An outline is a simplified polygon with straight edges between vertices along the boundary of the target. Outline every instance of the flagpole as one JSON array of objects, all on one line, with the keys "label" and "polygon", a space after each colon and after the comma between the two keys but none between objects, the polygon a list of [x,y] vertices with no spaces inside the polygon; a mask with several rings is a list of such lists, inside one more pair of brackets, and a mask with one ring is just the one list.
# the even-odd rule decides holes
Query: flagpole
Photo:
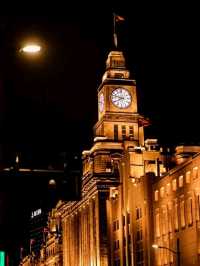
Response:
[{"label": "flagpole", "polygon": [[117,14],[113,13],[113,35],[114,45],[116,49],[117,47],[117,41],[116,26],[116,15]]}]

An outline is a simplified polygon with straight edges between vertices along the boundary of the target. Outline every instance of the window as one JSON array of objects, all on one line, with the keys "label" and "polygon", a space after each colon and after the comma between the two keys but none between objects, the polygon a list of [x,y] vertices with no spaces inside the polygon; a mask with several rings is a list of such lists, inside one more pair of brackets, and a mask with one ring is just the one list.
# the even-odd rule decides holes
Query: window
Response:
[{"label": "window", "polygon": [[115,78],[123,78],[125,76],[121,73],[115,73]]},{"label": "window", "polygon": [[172,202],[169,202],[168,205],[168,227],[170,234],[172,231]]},{"label": "window", "polygon": [[169,182],[166,187],[166,194],[169,195],[171,191],[171,184]]},{"label": "window", "polygon": [[138,230],[136,233],[136,241],[138,241],[142,240],[142,230]]},{"label": "window", "polygon": [[164,193],[165,191],[164,187],[161,187],[160,190],[160,197],[163,198],[164,197]]},{"label": "window", "polygon": [[123,240],[123,246],[126,246],[126,237],[124,235]]},{"label": "window", "polygon": [[114,125],[114,140],[116,140],[117,142],[118,138],[118,125]]},{"label": "window", "polygon": [[117,220],[113,222],[113,231],[119,230],[119,220]]},{"label": "window", "polygon": [[143,245],[142,241],[138,241],[137,243],[136,241],[136,264],[139,266],[145,265],[144,264],[144,254]]},{"label": "window", "polygon": [[158,209],[155,217],[155,221],[156,219],[155,223],[156,229],[155,227],[156,231],[156,237],[160,237],[160,215],[158,211]]},{"label": "window", "polygon": [[129,129],[129,138],[132,139],[134,138],[133,126],[130,126]]},{"label": "window", "polygon": [[125,216],[123,215],[122,220],[123,218],[122,224],[123,222],[123,226],[125,226]]},{"label": "window", "polygon": [[131,235],[129,233],[128,238],[128,244],[131,244]]},{"label": "window", "polygon": [[127,224],[130,224],[130,213],[127,213]]},{"label": "window", "polygon": [[180,216],[181,220],[181,228],[185,228],[185,224],[186,226],[185,221],[185,204],[184,200],[181,200],[180,205],[180,214],[181,218]]},{"label": "window", "polygon": [[112,59],[111,63],[112,61],[112,67],[117,68],[118,67],[122,67],[124,64],[125,63],[121,60],[114,60]]},{"label": "window", "polygon": [[196,212],[196,218],[198,222],[200,219],[200,195],[198,194],[196,198],[197,203]]},{"label": "window", "polygon": [[165,234],[167,233],[167,226],[168,222],[167,209],[165,205],[162,209],[162,233]]},{"label": "window", "polygon": [[187,212],[188,220],[188,224],[190,227],[193,223],[193,219],[192,208],[192,198],[189,198],[187,202]]},{"label": "window", "polygon": [[191,173],[192,172],[188,171],[186,173],[186,184],[189,184],[191,181]]},{"label": "window", "polygon": [[177,188],[176,179],[173,179],[172,182],[172,190],[175,191],[176,191]]},{"label": "window", "polygon": [[142,211],[140,207],[137,207],[136,210],[136,220],[140,219],[142,216]]},{"label": "window", "polygon": [[[164,265],[168,265],[168,253],[169,253],[167,249],[163,249],[163,253]],[[164,246],[167,246],[167,243],[165,243]]]},{"label": "window", "polygon": [[193,179],[199,178],[198,177],[198,167],[197,166],[193,168]]},{"label": "window", "polygon": [[178,231],[179,230],[178,215],[178,203],[176,199],[174,209],[174,223],[175,231]]},{"label": "window", "polygon": [[120,249],[119,248],[119,240],[115,240],[117,241],[114,241],[114,250]]},{"label": "window", "polygon": [[138,251],[136,253],[136,257],[137,265],[144,265],[142,263],[144,259],[143,250]]},{"label": "window", "polygon": [[158,201],[158,191],[157,189],[154,193],[154,197],[155,201]]},{"label": "window", "polygon": [[126,126],[123,125],[122,128],[122,139],[125,140],[126,138]]},{"label": "window", "polygon": [[179,186],[180,188],[183,187],[183,175],[179,176]]}]

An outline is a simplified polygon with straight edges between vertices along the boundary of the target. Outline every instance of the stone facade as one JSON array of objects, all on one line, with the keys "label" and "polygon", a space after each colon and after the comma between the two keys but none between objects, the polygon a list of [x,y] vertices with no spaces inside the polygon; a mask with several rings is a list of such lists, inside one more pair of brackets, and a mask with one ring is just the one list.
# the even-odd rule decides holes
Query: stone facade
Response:
[{"label": "stone facade", "polygon": [[[45,229],[43,235],[43,242],[41,246],[40,253],[39,255],[34,254],[34,252],[21,260],[20,265],[27,266],[62,266],[63,264],[62,242],[62,230],[60,213],[58,212],[57,207],[56,208],[52,210],[49,214],[47,223],[47,227],[43,228]],[[59,206],[60,202],[58,202],[57,206]]]},{"label": "stone facade", "polygon": [[[91,149],[83,152],[82,199],[77,202],[69,202],[61,206],[59,210],[63,223],[63,261],[64,265],[84,266],[88,265],[97,266],[120,265],[150,265],[152,251],[149,247],[152,242],[153,233],[151,231],[153,224],[149,218],[153,215],[149,210],[152,204],[149,200],[150,191],[148,185],[150,177],[145,176],[147,171],[151,172],[150,176],[165,173],[166,170],[163,164],[163,157],[158,149],[156,140],[148,140],[144,143],[144,128],[150,122],[137,112],[137,105],[136,84],[135,80],[129,79],[129,72],[126,68],[125,64],[125,60],[122,52],[112,51],[108,56],[106,64],[106,71],[102,78],[102,82],[98,88],[99,110],[99,119],[94,128],[95,137],[93,145]],[[114,101],[122,100],[118,107]],[[113,92],[118,89],[118,95]],[[126,107],[126,99],[128,99],[128,104]],[[111,99],[114,94],[114,100]]]},{"label": "stone facade", "polygon": [[[159,147],[156,139],[150,139],[144,140],[144,128],[150,122],[138,113],[136,84],[135,80],[130,79],[129,72],[126,68],[125,59],[121,51],[111,51],[106,62],[106,70],[103,76],[102,81],[98,89],[98,120],[94,128],[94,143],[90,150],[83,151],[82,156],[83,171],[82,178],[81,199],[77,201],[63,202],[59,203],[49,221],[52,232],[57,217],[62,224],[62,236],[57,240],[55,234],[49,235],[41,252],[39,265],[88,266],[131,266],[178,265],[178,256],[182,266],[200,265],[200,177],[199,173],[200,165],[200,146],[178,146],[175,152],[175,156],[168,151],[164,151]],[[153,249],[152,244],[157,244],[158,250]],[[180,253],[176,253],[178,247],[180,247]]]}]

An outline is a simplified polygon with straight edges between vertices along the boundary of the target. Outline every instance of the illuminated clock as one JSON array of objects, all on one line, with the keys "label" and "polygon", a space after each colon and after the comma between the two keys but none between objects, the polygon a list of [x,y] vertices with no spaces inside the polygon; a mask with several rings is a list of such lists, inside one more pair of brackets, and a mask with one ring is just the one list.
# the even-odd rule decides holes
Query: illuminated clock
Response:
[{"label": "illuminated clock", "polygon": [[127,90],[123,88],[117,88],[113,90],[111,94],[111,100],[112,102],[115,106],[124,109],[122,108],[127,108],[131,103],[131,95],[128,90]]},{"label": "illuminated clock", "polygon": [[102,112],[104,108],[104,96],[102,92],[99,97],[99,108],[100,112]]}]

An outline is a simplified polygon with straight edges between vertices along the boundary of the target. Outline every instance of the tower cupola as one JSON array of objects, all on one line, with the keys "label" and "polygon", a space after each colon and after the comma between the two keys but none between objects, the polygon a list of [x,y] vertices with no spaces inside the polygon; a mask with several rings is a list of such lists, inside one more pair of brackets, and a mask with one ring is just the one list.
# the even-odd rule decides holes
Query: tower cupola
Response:
[{"label": "tower cupola", "polygon": [[111,51],[108,56],[106,63],[106,71],[103,76],[102,78],[102,82],[107,79],[128,79],[130,75],[130,73],[126,68],[125,59],[122,51]]}]

